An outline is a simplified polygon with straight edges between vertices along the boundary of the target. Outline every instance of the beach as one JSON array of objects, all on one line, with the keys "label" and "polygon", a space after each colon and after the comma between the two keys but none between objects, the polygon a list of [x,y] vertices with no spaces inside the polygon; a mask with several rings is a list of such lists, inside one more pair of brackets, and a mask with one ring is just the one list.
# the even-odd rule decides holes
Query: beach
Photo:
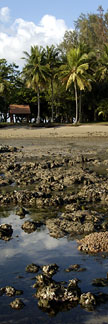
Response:
[{"label": "beach", "polygon": [[2,128],[0,130],[0,139],[6,139],[13,138],[18,139],[18,138],[22,139],[27,138],[52,138],[75,137],[96,137],[107,137],[108,135],[108,125],[98,124],[86,124],[85,125],[75,126],[70,125],[72,126],[65,125],[67,126],[47,127],[36,127],[21,126],[17,126]]}]

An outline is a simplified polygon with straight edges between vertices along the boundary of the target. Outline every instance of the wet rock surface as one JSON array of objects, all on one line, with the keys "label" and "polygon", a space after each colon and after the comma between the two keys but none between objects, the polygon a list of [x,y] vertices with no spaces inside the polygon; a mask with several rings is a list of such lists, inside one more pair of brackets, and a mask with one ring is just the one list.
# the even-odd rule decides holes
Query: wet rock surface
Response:
[{"label": "wet rock surface", "polygon": [[108,272],[107,274],[107,278],[97,278],[93,280],[92,284],[95,286],[104,287],[104,286],[108,286]]},{"label": "wet rock surface", "polygon": [[[80,304],[83,308],[87,308],[89,311],[93,311],[96,306],[101,303],[105,303],[108,299],[108,294],[102,293],[93,294],[92,292],[82,293],[82,292],[78,284],[79,280],[76,278],[71,279],[68,283],[64,282],[58,282],[52,278],[53,274],[51,273],[46,272],[46,273],[43,271],[44,272],[36,276],[36,282],[33,286],[33,288],[36,288],[36,292],[33,296],[38,299],[38,306],[43,310],[51,315],[55,315],[58,311],[62,311],[63,309],[68,310]],[[42,266],[42,270],[46,267],[46,269],[53,267],[54,267],[53,263],[52,265]],[[74,272],[75,271],[81,267],[77,265],[73,265]]]},{"label": "wet rock surface", "polygon": [[[90,157],[90,153],[87,152],[85,157],[81,152],[78,155],[76,151],[65,157],[61,154],[49,155],[38,157],[34,157],[32,162],[24,153],[24,152],[16,148],[2,146],[0,157],[1,162],[0,173],[0,202],[1,206],[13,205],[17,207],[16,213],[21,218],[25,217],[28,212],[28,208],[49,208],[57,210],[60,210],[56,217],[51,219],[46,219],[46,225],[49,230],[51,236],[58,238],[66,236],[85,235],[93,232],[104,231],[108,231],[108,218],[106,212],[103,212],[103,204],[107,211],[108,199],[108,179],[107,172],[104,174],[95,171],[96,167],[105,169],[107,166],[107,158],[101,161],[100,157],[93,157],[93,152],[91,153],[92,157]],[[36,229],[36,224],[31,224],[31,228],[27,222],[24,226],[25,230],[29,232]],[[99,206],[98,211],[93,206]]]},{"label": "wet rock surface", "polygon": [[96,306],[96,299],[94,295],[90,292],[86,293],[81,294],[80,299],[80,304],[84,307]]},{"label": "wet rock surface", "polygon": [[[99,304],[104,303],[108,301],[108,294],[103,293],[99,292],[95,294],[91,292],[82,292],[79,286],[80,280],[77,278],[73,278],[66,282],[61,281],[57,281],[52,278],[59,270],[59,266],[56,264],[49,264],[41,266],[32,263],[25,268],[25,272],[35,273],[41,271],[34,279],[36,278],[36,282],[34,283],[33,288],[37,290],[33,295],[38,301],[38,306],[45,312],[51,315],[55,315],[59,312],[64,310],[67,311],[79,305],[84,308],[85,308],[89,311],[93,311]],[[0,288],[0,296],[6,295],[8,297],[20,296],[23,292],[22,290],[18,290],[12,286],[8,286]],[[18,310],[22,309],[26,304],[19,298],[14,299],[9,305],[14,309]],[[100,282],[104,281],[108,281],[107,277],[106,279],[99,278],[99,279],[94,280],[93,284],[99,286]],[[67,269],[72,269],[72,271],[76,271],[80,269],[80,265],[74,264]],[[97,283],[98,280],[98,285]]]},{"label": "wet rock surface", "polygon": [[95,253],[93,254],[100,252],[108,252],[108,231],[106,232],[92,233],[88,235],[86,235],[83,239],[79,240],[77,240],[78,244],[79,244],[78,249],[81,251],[83,251],[87,253]]},{"label": "wet rock surface", "polygon": [[0,296],[4,295],[5,293],[7,297],[8,296],[12,297],[16,295],[20,295],[24,293],[23,292],[22,290],[18,290],[11,286],[8,286],[0,288]]},{"label": "wet rock surface", "polygon": [[17,152],[18,149],[15,147],[9,146],[11,145],[7,145],[3,146],[5,145],[0,145],[0,153],[14,152]]},{"label": "wet rock surface", "polygon": [[48,276],[52,276],[57,272],[59,267],[58,266],[57,264],[48,264],[50,265],[45,265],[42,267],[43,273],[47,275]]},{"label": "wet rock surface", "polygon": [[[36,292],[34,295],[38,300],[38,306],[42,308],[43,310],[53,314],[57,312],[60,307],[67,307],[67,309],[78,304],[81,292],[81,291],[78,285],[78,279],[74,279],[70,280],[67,286],[65,284],[64,286],[62,282],[56,282],[56,281],[52,279],[52,277],[54,273],[52,273],[51,268],[54,269],[55,267],[57,272],[57,264],[56,266],[52,264],[53,265],[44,266],[42,267],[43,271],[43,274],[39,274],[36,278],[36,283],[33,288],[36,288]],[[50,269],[50,271],[47,270]]]},{"label": "wet rock surface", "polygon": [[27,265],[27,266],[25,270],[27,271],[25,272],[36,273],[39,271],[40,267],[37,265],[33,263],[29,265]]},{"label": "wet rock surface", "polygon": [[28,215],[28,212],[25,208],[21,207],[16,210],[16,214],[22,218],[24,218],[27,213]]},{"label": "wet rock surface", "polygon": [[10,303],[11,308],[18,310],[22,309],[25,305],[21,299],[16,298],[15,300]]},{"label": "wet rock surface", "polygon": [[88,233],[93,232],[102,228],[103,220],[104,218],[96,212],[87,210],[83,211],[77,210],[79,211],[72,211],[70,207],[68,212],[61,213],[60,217],[57,219],[53,218],[55,219],[48,220],[46,221],[46,225],[48,228],[50,232],[50,235],[57,238],[62,237],[65,235],[69,234],[70,236],[74,236],[75,234],[79,235]]},{"label": "wet rock surface", "polygon": [[67,272],[75,271],[79,272],[84,271],[87,269],[85,268],[80,267],[80,265],[78,264],[73,264],[75,265],[71,265],[67,268],[64,270]]},{"label": "wet rock surface", "polygon": [[0,239],[7,241],[10,240],[13,232],[12,226],[8,224],[1,224],[0,227]]},{"label": "wet rock surface", "polygon": [[[46,219],[45,222],[51,236],[58,238],[66,236],[74,237],[76,235],[85,235],[93,232],[106,231],[108,230],[108,220],[107,213],[103,211],[103,203],[107,211],[108,199],[108,183],[107,170],[105,174],[101,174],[101,172],[96,172],[94,168],[99,167],[106,168],[108,159],[101,159],[92,153],[92,158],[87,152],[85,157],[82,153],[77,154],[74,149],[74,154],[65,157],[60,154],[37,157],[30,161],[31,160],[26,161],[27,157],[26,154],[17,148],[8,146],[1,146],[0,157],[1,162],[0,193],[0,205],[13,205],[17,206],[16,213],[21,218],[25,217],[28,212],[28,208],[54,208],[61,211],[53,218]],[[37,224],[34,222],[27,221],[22,225],[22,229],[29,233],[36,230],[42,224]],[[99,206],[98,211],[94,209],[94,204]]]},{"label": "wet rock surface", "polygon": [[43,224],[42,222],[37,222],[39,221],[35,222],[29,221],[25,221],[23,225],[22,223],[22,228],[26,233],[30,233],[34,232],[37,228],[41,227]]},{"label": "wet rock surface", "polygon": [[[45,224],[51,236],[57,239],[66,236],[70,239],[80,238],[78,242],[79,250],[88,253],[108,252],[108,217],[107,213],[108,203],[108,178],[107,174],[108,160],[106,156],[101,158],[101,154],[96,154],[93,149],[86,151],[82,156],[81,149],[78,154],[72,145],[71,153],[64,156],[64,153],[58,153],[54,154],[47,153],[47,155],[41,154],[41,157],[35,156],[30,157],[20,150],[15,148],[3,147],[0,151],[0,205],[4,207],[14,207],[16,211],[16,215],[26,219],[24,223],[20,223],[21,228],[28,234],[40,229],[41,226]],[[25,268],[26,272],[34,273],[41,272],[37,275],[34,287],[36,290],[35,296],[38,300],[38,306],[43,310],[47,312],[51,315],[55,315],[59,311],[69,310],[73,307],[78,305],[89,310],[93,310],[100,302],[105,303],[108,299],[107,294],[101,293],[95,294],[91,292],[81,291],[79,280],[73,277],[78,272],[85,271],[87,267],[83,268],[78,264],[71,264],[64,272],[72,272],[72,279],[67,282],[58,282],[51,277],[56,274],[59,268],[56,263],[40,266],[33,263]],[[0,239],[10,240],[13,231],[11,225],[5,224],[0,225]],[[47,210],[46,217],[44,213],[44,220],[40,217],[41,220],[32,221],[28,215],[28,210]],[[9,286],[0,288],[0,296],[5,295],[12,297],[21,294],[14,287]],[[102,287],[107,286],[108,278],[98,278],[93,281],[94,286]],[[23,302],[19,299],[15,299],[10,305],[12,308],[19,309],[24,306]],[[3,225],[10,226],[10,236],[8,227],[6,232],[2,232],[7,229],[1,227]]]}]

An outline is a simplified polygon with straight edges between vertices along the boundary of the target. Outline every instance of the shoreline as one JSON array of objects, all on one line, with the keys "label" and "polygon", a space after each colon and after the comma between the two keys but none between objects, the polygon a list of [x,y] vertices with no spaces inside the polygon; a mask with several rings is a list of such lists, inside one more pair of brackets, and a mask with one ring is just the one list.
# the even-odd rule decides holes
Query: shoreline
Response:
[{"label": "shoreline", "polygon": [[92,124],[87,124],[89,125],[71,126],[61,126],[45,128],[43,127],[30,128],[26,126],[21,126],[1,128],[0,131],[0,139],[17,138],[17,139],[20,138],[26,139],[27,138],[63,138],[70,137],[74,138],[79,137],[83,138],[86,137],[108,137],[108,125]]}]

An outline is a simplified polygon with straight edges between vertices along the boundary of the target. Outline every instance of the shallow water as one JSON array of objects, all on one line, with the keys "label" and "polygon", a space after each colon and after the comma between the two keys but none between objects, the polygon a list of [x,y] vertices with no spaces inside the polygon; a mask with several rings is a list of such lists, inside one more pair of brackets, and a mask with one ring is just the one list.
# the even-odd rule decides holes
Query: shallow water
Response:
[{"label": "shallow water", "polygon": [[[0,324],[15,323],[33,324],[38,323],[74,324],[85,323],[92,324],[99,323],[104,324],[108,322],[108,303],[99,305],[94,311],[90,312],[78,306],[66,311],[61,311],[52,317],[40,309],[37,304],[37,300],[33,296],[35,290],[32,286],[35,282],[35,274],[26,273],[25,268],[28,264],[35,263],[41,265],[52,263],[57,263],[59,267],[59,270],[53,278],[58,281],[67,281],[73,278],[77,278],[80,279],[79,286],[84,293],[90,291],[93,293],[104,292],[108,293],[108,287],[102,288],[92,286],[92,281],[94,278],[105,277],[108,270],[108,256],[103,259],[101,255],[93,256],[84,254],[77,250],[77,244],[76,240],[69,240],[65,237],[60,239],[51,238],[46,227],[42,226],[39,230],[29,234],[26,233],[20,228],[26,219],[35,219],[39,216],[37,212],[27,216],[23,220],[16,214],[16,210],[7,210],[2,208],[0,212],[0,223],[7,223],[12,225],[13,231],[12,239],[7,242],[0,240],[0,287],[8,285],[14,286],[17,289],[23,289],[23,294],[20,298],[24,301],[25,307],[21,310],[14,310],[10,308],[9,303],[17,297],[8,297],[5,295],[0,297]],[[85,267],[87,271],[79,272],[72,272],[68,273],[64,271],[69,265],[79,263],[81,267]],[[48,215],[49,217],[49,210]]]},{"label": "shallow water", "polygon": [[[21,219],[16,214],[16,210],[14,209],[7,210],[2,208],[0,211],[0,223],[7,223],[12,225],[13,231],[12,239],[7,242],[0,240],[0,287],[8,285],[14,286],[17,289],[22,289],[24,293],[19,297],[25,302],[25,307],[21,310],[14,310],[10,308],[9,304],[15,297],[0,296],[0,324],[39,324],[43,323],[48,324],[86,324],[104,324],[108,323],[108,302],[100,305],[93,311],[84,310],[81,306],[78,306],[66,311],[59,311],[56,315],[52,317],[40,309],[37,304],[38,300],[33,297],[35,291],[32,287],[35,282],[35,274],[26,273],[25,269],[28,264],[35,263],[41,265],[52,263],[57,263],[59,267],[59,270],[53,278],[58,281],[67,281],[73,278],[77,278],[80,279],[79,286],[84,293],[90,291],[93,293],[104,292],[108,293],[108,287],[103,288],[92,286],[92,279],[102,277],[106,278],[108,270],[108,254],[105,259],[101,255],[93,256],[87,255],[77,250],[77,244],[76,240],[70,240],[66,237],[59,239],[51,238],[46,227],[42,226],[39,230],[29,234],[26,233],[20,228],[26,219],[35,219],[53,216],[53,211],[49,210],[43,211],[36,211],[25,217],[25,219]],[[85,154],[83,155],[89,157],[97,156],[101,158],[101,160],[108,159],[108,138],[80,139],[72,138],[56,139],[39,139],[29,139],[25,140],[13,139],[11,141],[11,145],[21,147],[23,144],[25,153],[24,160],[29,159],[29,160],[38,158],[40,156],[59,154],[64,156]],[[68,273],[64,271],[69,265],[78,263],[87,270],[83,272],[72,272]],[[100,166],[91,166],[96,172],[103,175],[107,173],[107,166],[102,167]],[[5,144],[10,144],[10,138],[2,141]],[[4,186],[3,191],[8,190]],[[3,177],[3,173],[0,176]]]}]

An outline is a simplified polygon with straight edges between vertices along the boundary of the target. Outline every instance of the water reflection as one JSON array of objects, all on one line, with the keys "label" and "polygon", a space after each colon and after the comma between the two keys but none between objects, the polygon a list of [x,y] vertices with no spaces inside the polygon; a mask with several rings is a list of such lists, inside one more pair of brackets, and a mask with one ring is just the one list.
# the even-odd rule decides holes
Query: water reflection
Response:
[{"label": "water reflection", "polygon": [[[5,215],[2,209],[0,221],[2,223],[7,223],[12,225],[13,231],[12,239],[8,242],[0,240],[0,286],[10,285],[17,286],[17,288],[24,290],[24,300],[27,307],[17,313],[18,315],[17,320],[15,311],[9,309],[9,305],[10,301],[9,297],[1,296],[0,299],[1,302],[0,323],[31,323],[33,324],[37,322],[35,320],[37,317],[38,323],[70,323],[72,324],[76,322],[76,324],[82,323],[95,324],[97,320],[97,313],[98,315],[98,323],[102,323],[107,320],[108,310],[108,304],[102,305],[92,313],[88,313],[88,311],[83,309],[79,306],[73,308],[72,310],[58,313],[55,318],[50,319],[48,315],[43,313],[37,306],[37,300],[32,298],[34,291],[32,287],[33,281],[33,275],[25,273],[25,268],[27,264],[34,263],[41,265],[52,263],[57,263],[60,269],[54,277],[54,279],[58,281],[63,280],[68,282],[71,279],[76,277],[81,280],[79,284],[80,287],[83,292],[91,291],[95,293],[99,291],[106,292],[108,288],[102,288],[100,289],[92,285],[92,279],[100,277],[106,277],[106,273],[108,268],[108,258],[104,259],[99,256],[90,256],[83,254],[77,250],[77,244],[75,240],[71,241],[66,238],[56,239],[50,236],[48,231],[45,226],[30,234],[24,232],[21,227],[25,220],[30,219],[28,214],[25,219],[21,219],[16,215],[15,210],[11,211],[7,211]],[[73,272],[68,273],[64,271],[69,265],[77,263],[86,268],[86,271],[81,273]]]}]

